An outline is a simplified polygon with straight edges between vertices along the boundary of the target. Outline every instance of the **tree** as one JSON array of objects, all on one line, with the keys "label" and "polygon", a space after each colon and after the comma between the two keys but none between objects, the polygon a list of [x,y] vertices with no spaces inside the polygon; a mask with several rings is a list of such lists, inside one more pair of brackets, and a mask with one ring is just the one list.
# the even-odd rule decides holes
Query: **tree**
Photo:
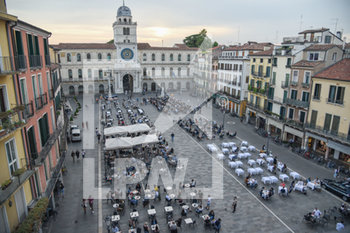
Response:
[{"label": "tree", "polygon": [[[199,34],[194,34],[186,37],[183,41],[188,47],[192,47],[199,48],[204,43],[202,42],[207,43],[207,41],[205,41],[205,39],[207,36],[207,31],[206,29],[202,29]],[[214,47],[218,46],[218,44],[216,41],[214,43],[209,46]]]},{"label": "tree", "polygon": [[114,39],[113,39],[109,41],[108,40],[107,44],[113,44],[114,43]]},{"label": "tree", "polygon": [[213,47],[214,47],[218,46],[218,42],[216,41],[215,41],[212,46]]}]

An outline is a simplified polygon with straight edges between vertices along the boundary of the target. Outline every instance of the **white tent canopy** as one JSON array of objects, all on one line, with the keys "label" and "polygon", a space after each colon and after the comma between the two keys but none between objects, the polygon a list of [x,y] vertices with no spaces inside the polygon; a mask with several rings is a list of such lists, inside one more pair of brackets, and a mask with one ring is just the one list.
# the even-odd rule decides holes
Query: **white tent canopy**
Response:
[{"label": "white tent canopy", "polygon": [[128,137],[112,138],[106,139],[105,146],[105,150],[109,150],[124,149],[131,148],[135,146],[145,144],[156,143],[159,141],[157,135],[155,134],[151,134],[149,135],[142,135],[138,137]]},{"label": "white tent canopy", "polygon": [[148,132],[152,129],[146,124],[133,124],[135,125],[121,126],[117,126],[106,128],[104,130],[104,135],[107,136],[117,135],[121,135],[129,133],[137,133]]}]

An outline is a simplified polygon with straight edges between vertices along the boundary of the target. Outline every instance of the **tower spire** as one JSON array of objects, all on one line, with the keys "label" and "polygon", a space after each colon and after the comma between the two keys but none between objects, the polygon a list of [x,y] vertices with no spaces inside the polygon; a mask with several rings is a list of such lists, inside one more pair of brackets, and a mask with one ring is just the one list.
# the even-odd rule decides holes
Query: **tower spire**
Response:
[{"label": "tower spire", "polygon": [[123,0],[123,6],[125,6],[125,0]]}]

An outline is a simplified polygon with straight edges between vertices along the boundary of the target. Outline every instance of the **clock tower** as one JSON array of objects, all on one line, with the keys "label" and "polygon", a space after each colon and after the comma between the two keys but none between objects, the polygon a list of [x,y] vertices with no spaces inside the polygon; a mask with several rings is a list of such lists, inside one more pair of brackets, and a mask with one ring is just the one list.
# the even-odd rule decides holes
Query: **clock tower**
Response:
[{"label": "clock tower", "polygon": [[114,35],[114,42],[116,49],[116,55],[115,68],[113,76],[115,77],[115,85],[117,93],[124,93],[141,92],[141,67],[138,61],[137,50],[137,23],[133,22],[130,8],[123,4],[118,10],[116,20],[113,25]]}]

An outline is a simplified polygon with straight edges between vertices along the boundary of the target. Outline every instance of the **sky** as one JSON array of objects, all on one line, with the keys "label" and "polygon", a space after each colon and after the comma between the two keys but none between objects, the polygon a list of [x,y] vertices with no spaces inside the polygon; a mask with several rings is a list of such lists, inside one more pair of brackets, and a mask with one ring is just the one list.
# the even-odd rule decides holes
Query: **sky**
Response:
[{"label": "sky", "polygon": [[[133,19],[138,25],[138,42],[147,42],[154,46],[171,46],[175,43],[181,43],[186,36],[198,33],[204,28],[208,30],[208,35],[220,44],[230,45],[249,41],[281,43],[283,38],[289,36],[296,36],[301,30],[324,27],[343,32],[343,36],[347,37],[347,42],[350,42],[350,0],[295,0],[289,1],[281,0],[154,0],[125,0],[125,5],[131,9]],[[116,19],[117,9],[123,4],[123,0],[7,0],[7,11],[22,20],[51,32],[50,44],[65,43],[87,43],[91,42],[98,43],[103,43],[113,39],[113,31],[112,24]]]}]

